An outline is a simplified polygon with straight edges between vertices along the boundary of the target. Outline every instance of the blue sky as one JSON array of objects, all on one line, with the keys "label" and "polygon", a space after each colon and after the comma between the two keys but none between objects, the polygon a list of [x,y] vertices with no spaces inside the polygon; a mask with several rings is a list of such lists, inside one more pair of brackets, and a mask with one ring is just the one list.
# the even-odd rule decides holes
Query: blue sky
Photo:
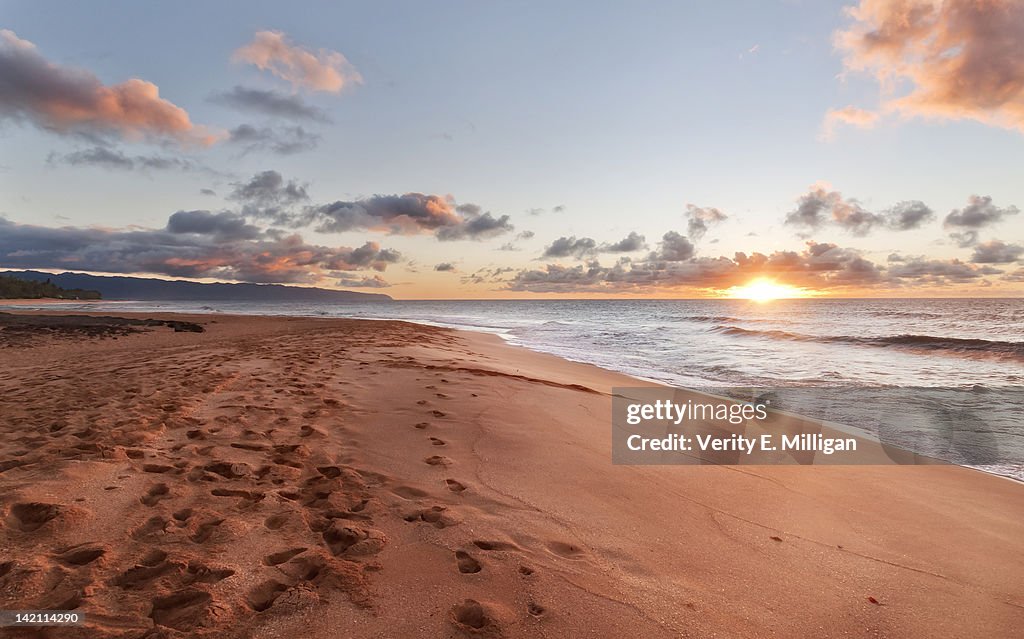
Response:
[{"label": "blue sky", "polygon": [[[58,3],[4,2],[2,26],[33,45],[54,66],[85,69],[109,87],[136,77],[159,86],[160,97],[187,111],[190,121],[224,133],[242,124],[278,128],[298,125],[319,139],[314,148],[286,155],[224,142],[201,148],[154,137],[96,136],[42,126],[23,110],[0,120],[0,215],[17,225],[161,229],[175,211],[238,212],[239,203],[224,197],[259,172],[271,170],[306,187],[312,204],[410,192],[446,196],[508,218],[513,230],[484,238],[441,242],[429,233],[403,234],[364,228],[328,233],[290,226],[312,245],[357,247],[370,240],[403,255],[384,269],[352,275],[387,281],[395,297],[501,297],[540,294],[632,295],[706,294],[689,276],[657,287],[609,286],[614,276],[550,291],[511,284],[517,273],[557,266],[576,270],[595,260],[608,269],[623,255],[591,254],[538,260],[558,237],[586,237],[607,245],[637,231],[654,252],[666,231],[687,232],[686,204],[718,209],[727,215],[694,244],[694,259],[806,249],[806,242],[832,243],[883,267],[890,255],[970,263],[974,246],[958,246],[941,220],[976,194],[1003,208],[1024,203],[1024,138],[1019,127],[994,125],[976,112],[941,119],[885,110],[887,96],[872,73],[844,73],[844,54],[834,46],[834,33],[855,23],[839,1],[706,3],[504,2],[304,3],[286,8],[272,2],[146,4],[126,2]],[[363,79],[336,92],[307,91],[231,56],[262,31],[280,32],[297,49],[340,52]],[[819,183],[875,213],[904,200],[922,200],[935,214],[931,223],[909,231],[873,231],[863,237],[835,225],[810,230],[783,223],[810,186]],[[277,92],[321,109],[331,122],[285,121],[235,109],[210,99],[237,86]],[[1016,263],[1003,261],[974,278],[913,280],[884,278],[871,286],[898,293],[965,294],[982,286],[1017,295]],[[99,146],[125,155],[185,158],[200,170],[128,170],[69,163],[60,159]],[[829,109],[851,106],[883,114],[872,127],[838,126],[830,139],[822,139],[823,120]],[[979,242],[1024,240],[1024,216],[1009,214],[982,234]],[[301,284],[333,285],[332,277],[319,271]],[[468,280],[479,268],[512,269],[503,274]],[[629,257],[635,262],[650,259],[643,250]],[[452,263],[454,271],[434,271],[439,263]],[[25,265],[9,258],[0,268]]]}]

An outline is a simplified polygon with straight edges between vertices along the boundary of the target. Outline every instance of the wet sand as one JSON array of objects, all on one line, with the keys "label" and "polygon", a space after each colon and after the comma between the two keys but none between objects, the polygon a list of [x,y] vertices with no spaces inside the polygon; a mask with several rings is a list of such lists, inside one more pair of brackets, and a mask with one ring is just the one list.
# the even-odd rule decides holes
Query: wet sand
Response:
[{"label": "wet sand", "polygon": [[[87,626],[78,629],[0,630],[13,637],[911,637],[1009,637],[1024,627],[1024,485],[952,466],[613,466],[610,461],[610,388],[639,385],[632,378],[508,345],[493,336],[394,322],[287,318],[118,314],[124,318],[170,320],[187,324],[116,324],[127,330],[69,329],[0,329],[0,609],[73,608],[87,616]],[[175,329],[193,323],[204,332]]]}]

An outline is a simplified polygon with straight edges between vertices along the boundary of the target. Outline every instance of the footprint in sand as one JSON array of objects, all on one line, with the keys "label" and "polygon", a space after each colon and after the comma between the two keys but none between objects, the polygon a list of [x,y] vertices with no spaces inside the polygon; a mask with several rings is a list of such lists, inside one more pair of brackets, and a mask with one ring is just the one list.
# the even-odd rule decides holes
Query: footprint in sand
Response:
[{"label": "footprint in sand", "polygon": [[85,566],[95,561],[106,554],[106,549],[102,547],[83,544],[64,550],[56,556],[62,562],[71,566]]},{"label": "footprint in sand", "polygon": [[455,552],[459,572],[463,574],[474,574],[480,572],[482,568],[481,564],[467,552],[459,550]]},{"label": "footprint in sand", "polygon": [[336,520],[329,528],[322,533],[323,540],[335,556],[344,554],[356,556],[376,554],[382,550],[387,540],[382,532],[371,529],[364,529],[344,524]]},{"label": "footprint in sand", "polygon": [[486,551],[518,551],[519,547],[510,542],[489,540],[474,540],[472,543],[481,550]]},{"label": "footprint in sand", "polygon": [[196,583],[205,583],[210,584],[217,583],[235,574],[234,569],[224,568],[212,568],[201,563],[194,562],[190,562],[186,569],[186,573],[183,577],[183,583],[189,585]]},{"label": "footprint in sand", "polygon": [[456,480],[452,479],[445,479],[446,485],[449,491],[459,493],[465,491],[467,488],[467,486],[460,482]]},{"label": "footprint in sand", "polygon": [[169,487],[165,484],[161,483],[155,485],[148,490],[146,495],[140,498],[141,503],[147,506],[153,507],[162,500],[169,497]]},{"label": "footprint in sand", "polygon": [[583,549],[576,545],[565,542],[554,541],[547,544],[547,549],[552,553],[558,556],[569,559],[580,559],[584,554]]},{"label": "footprint in sand", "polygon": [[199,525],[195,532],[190,538],[193,542],[201,544],[207,542],[219,526],[224,523],[225,519],[211,519]]},{"label": "footprint in sand", "polygon": [[445,446],[446,442],[445,441],[435,437],[430,437],[429,440],[433,446]]},{"label": "footprint in sand", "polygon": [[429,422],[420,422],[416,424],[415,423],[415,428],[420,429],[425,429],[430,425]]},{"label": "footprint in sand", "polygon": [[15,503],[10,510],[13,527],[25,532],[32,532],[37,530],[60,514],[60,507],[55,504],[37,502]]},{"label": "footprint in sand", "polygon": [[163,597],[159,597],[153,600],[150,616],[155,624],[172,628],[179,631],[186,632],[203,625],[212,599],[209,593],[199,590],[187,590]]},{"label": "footprint in sand", "polygon": [[259,585],[250,592],[247,597],[247,602],[252,609],[257,612],[261,612],[270,608],[274,602],[282,593],[288,589],[287,585],[278,581],[270,580]]},{"label": "footprint in sand", "polygon": [[307,550],[305,547],[299,547],[270,554],[264,558],[264,564],[268,566],[276,566],[288,561]]},{"label": "footprint in sand", "polygon": [[290,515],[289,513],[281,513],[272,515],[266,518],[263,525],[270,530],[277,530],[281,528],[289,521]]},{"label": "footprint in sand", "polygon": [[436,466],[447,466],[451,465],[452,461],[450,458],[442,456],[431,456],[424,459],[424,462],[429,465]]},{"label": "footprint in sand", "polygon": [[438,528],[446,528],[459,522],[447,514],[447,507],[436,505],[426,509],[415,511],[405,516],[404,520],[408,522],[415,522],[420,521],[429,523]]},{"label": "footprint in sand", "polygon": [[467,599],[461,603],[454,606],[450,612],[451,620],[457,628],[468,634],[475,635],[496,626],[495,620],[477,600]]}]

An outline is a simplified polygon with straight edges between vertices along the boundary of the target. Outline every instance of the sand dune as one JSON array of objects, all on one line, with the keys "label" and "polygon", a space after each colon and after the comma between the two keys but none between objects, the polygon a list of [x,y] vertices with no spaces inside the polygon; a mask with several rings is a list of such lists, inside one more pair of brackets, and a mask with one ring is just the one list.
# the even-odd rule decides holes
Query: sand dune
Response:
[{"label": "sand dune", "polygon": [[1024,627],[1024,486],[957,467],[633,467],[610,465],[610,387],[638,382],[613,373],[508,346],[494,337],[395,322],[209,316],[162,318],[198,324],[205,332],[175,331],[175,324],[131,325],[122,330],[0,332],[0,588],[0,609],[76,609],[88,617],[86,627],[3,631],[14,637],[946,637],[1009,637]]}]

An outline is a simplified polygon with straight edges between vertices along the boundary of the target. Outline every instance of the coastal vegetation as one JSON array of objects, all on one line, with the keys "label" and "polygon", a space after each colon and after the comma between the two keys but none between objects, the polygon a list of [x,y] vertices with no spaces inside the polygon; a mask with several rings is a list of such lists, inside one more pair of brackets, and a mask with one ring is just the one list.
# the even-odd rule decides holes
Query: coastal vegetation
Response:
[{"label": "coastal vegetation", "polygon": [[79,289],[64,289],[54,284],[48,279],[44,281],[31,281],[8,276],[0,275],[0,299],[39,299],[46,298],[63,299],[94,300],[101,299],[100,291]]}]

